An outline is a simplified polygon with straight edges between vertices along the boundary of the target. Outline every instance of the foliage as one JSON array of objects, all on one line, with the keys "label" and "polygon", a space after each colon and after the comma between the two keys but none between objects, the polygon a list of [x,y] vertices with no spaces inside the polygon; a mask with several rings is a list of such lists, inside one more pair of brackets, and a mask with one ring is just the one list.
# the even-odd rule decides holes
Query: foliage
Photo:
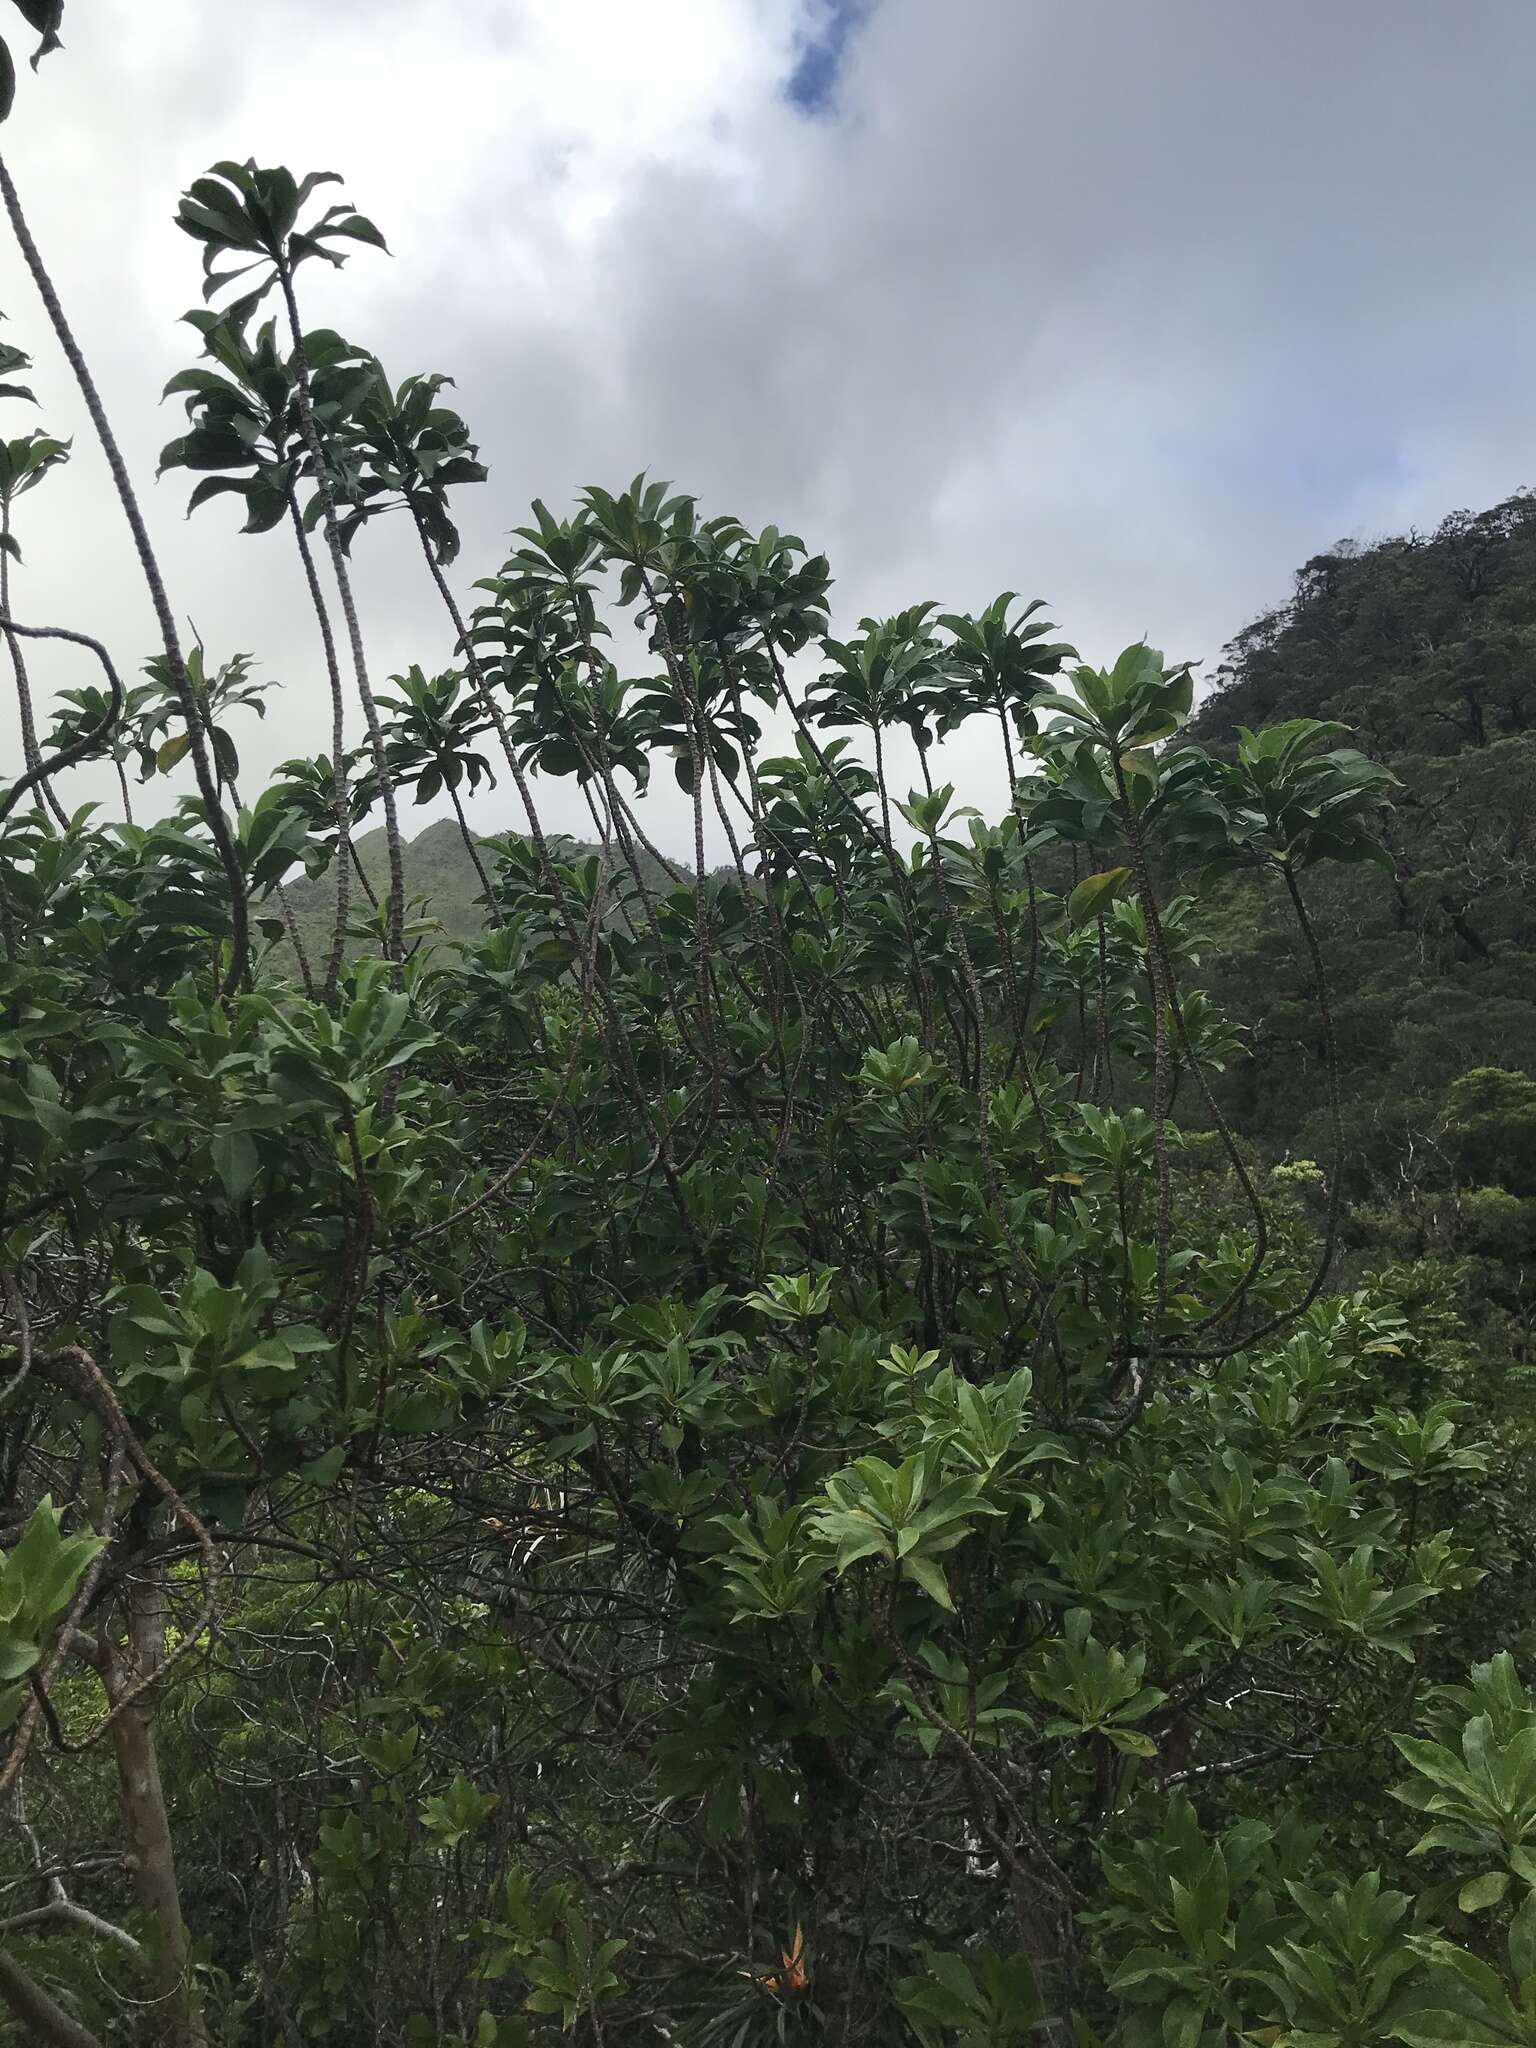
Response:
[{"label": "foliage", "polygon": [[[1309,717],[1242,734],[1233,760],[1191,743],[1192,676],[1141,643],[1095,669],[1002,597],[976,620],[925,604],[832,638],[825,559],[642,477],[557,519],[540,503],[467,624],[444,578],[457,546],[445,493],[485,473],[436,376],[390,385],[365,350],[247,329],[253,301],[335,240],[380,240],[348,206],[299,225],[319,179],[222,163],[182,203],[215,293],[250,259],[258,284],[234,313],[195,321],[212,367],[177,379],[191,429],[166,455],[243,498],[250,531],[322,525],[355,644],[344,556],[386,504],[410,510],[454,635],[365,711],[368,753],[337,743],[240,805],[236,722],[262,705],[246,656],[108,692],[98,747],[148,777],[205,737],[216,776],[151,826],[11,804],[0,825],[0,1217],[5,1313],[0,1671],[10,1738],[0,1772],[24,1822],[5,1847],[0,1996],[16,2016],[50,2005],[54,2039],[362,2043],[587,2041],[1176,2044],[1531,2039],[1536,1713],[1514,1658],[1463,1642],[1497,1547],[1472,1543],[1497,1443],[1443,1307],[1405,1304],[1411,1275],[1333,1286],[1338,1146],[1325,1149],[1328,1217],[1234,1136],[1211,1077],[1247,1055],[1196,979],[1209,876],[1274,879],[1311,933],[1298,875],[1372,872],[1390,777]],[[373,883],[349,827],[403,786],[459,804],[496,763],[528,806],[527,833],[457,837],[488,914],[449,938]],[[997,721],[1028,767],[995,826],[930,785],[928,746],[972,716]],[[693,872],[652,849],[638,808],[658,750],[693,806]],[[1470,1156],[1488,1159],[1517,1086],[1469,1075],[1454,1110]],[[590,848],[544,833],[529,772],[579,784],[595,821]],[[630,680],[597,644],[638,607],[655,671]],[[924,788],[892,791],[884,737],[899,724],[923,740]],[[310,972],[303,921],[322,886],[338,920],[331,973]],[[259,980],[238,971],[236,882],[270,942]],[[793,721],[793,751],[762,757],[768,707]],[[224,804],[239,856],[232,883],[212,836]],[[1326,972],[1309,951],[1325,1044],[1334,1038]],[[705,824],[732,848],[727,871],[705,873]],[[818,674],[802,691],[786,664],[815,646]]]}]

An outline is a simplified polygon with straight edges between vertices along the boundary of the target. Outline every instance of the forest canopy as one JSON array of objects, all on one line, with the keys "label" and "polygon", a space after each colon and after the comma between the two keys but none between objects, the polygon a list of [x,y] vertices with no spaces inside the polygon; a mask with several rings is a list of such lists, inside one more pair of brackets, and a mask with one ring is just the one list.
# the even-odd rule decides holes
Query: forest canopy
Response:
[{"label": "forest canopy", "polygon": [[[38,297],[9,312],[0,450],[0,616],[24,738],[0,816],[0,2038],[62,2044],[803,2043],[1327,2048],[1536,2041],[1536,1699],[1532,1699],[1526,1247],[1534,1206],[1523,662],[1536,592],[1526,500],[1418,539],[1309,564],[1292,604],[1242,637],[1215,696],[1145,643],[1096,668],[1011,591],[975,615],[930,604],[834,627],[831,566],[810,541],[741,522],[650,476],[520,512],[506,560],[464,568],[454,510],[489,474],[442,372],[392,379],[365,345],[304,322],[306,265],[376,259],[385,239],[335,176],[225,160],[190,182],[175,213],[204,270],[161,472],[241,548],[286,549],[331,714],[330,747],[251,787],[240,744],[261,699],[249,659],[184,643],[139,495],[3,158],[0,197]],[[29,493],[69,489],[72,434],[100,440],[162,635],[147,655],[26,617]],[[377,678],[350,570],[386,512],[409,523],[440,626],[415,667]],[[413,899],[401,811],[446,798],[463,915]],[[1011,799],[993,820],[956,801],[938,743],[975,720],[997,738]],[[70,418],[39,427],[24,336],[50,331],[75,374]],[[692,859],[658,845],[644,807],[653,774],[688,796]],[[39,641],[70,648],[80,680],[44,706],[27,667]],[[505,775],[520,827],[477,835],[463,798]],[[547,831],[539,797],[557,781],[580,791],[591,843]],[[106,762],[121,804],[74,802],[73,771]],[[894,733],[916,739],[921,787],[892,782]],[[16,0],[49,51],[61,8]],[[1484,1017],[1451,1050],[1441,1004]]]}]

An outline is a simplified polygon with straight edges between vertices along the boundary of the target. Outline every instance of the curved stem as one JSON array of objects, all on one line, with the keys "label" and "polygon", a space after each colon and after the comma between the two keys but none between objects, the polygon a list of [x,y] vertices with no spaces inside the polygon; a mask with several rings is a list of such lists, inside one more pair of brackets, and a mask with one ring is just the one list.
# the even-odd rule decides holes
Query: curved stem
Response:
[{"label": "curved stem", "polygon": [[344,763],[345,741],[345,705],[336,646],[328,609],[295,494],[290,490],[288,501],[290,516],[322,642],[332,706],[332,764],[337,845],[336,906],[331,945],[323,988],[323,1000],[329,1007],[334,1001],[343,962],[350,903],[351,830],[350,803]]},{"label": "curved stem", "polygon": [[285,885],[279,880],[275,888],[284,925],[299,968],[301,980],[306,996],[311,1002],[315,999],[316,991],[309,961]]},{"label": "curved stem", "polygon": [[997,708],[1002,734],[1006,773],[1008,778],[1009,808],[1015,809],[1017,801],[1017,771],[1006,706],[1000,699]]},{"label": "curved stem", "polygon": [[249,949],[247,891],[239,856],[218,796],[201,711],[190,682],[167,593],[129,475],[94,382],[29,229],[14,183],[4,160],[0,156],[0,193],[13,231],[58,340],[73,371],[104,452],[122,508],[128,522],[157,617],[172,684],[185,722],[194,769],[209,827],[229,884],[231,903],[231,959],[222,990],[227,995],[246,981]]},{"label": "curved stem", "polygon": [[1153,1127],[1157,1182],[1155,1241],[1155,1296],[1150,1333],[1133,1385],[1132,1400],[1123,1422],[1125,1427],[1139,1415],[1151,1390],[1163,1340],[1168,1298],[1168,1270],[1172,1188],[1168,1132],[1170,1085],[1169,1011],[1174,999],[1173,981],[1139,819],[1132,804],[1120,755],[1113,750],[1110,757],[1133,876],[1148,935],[1148,967],[1154,1015]]},{"label": "curved stem", "polygon": [[[40,792],[61,828],[67,828],[68,819],[52,788],[48,774],[42,771],[42,761],[36,731],[29,675],[18,636],[7,626],[4,631],[15,675],[25,768],[29,771],[38,771],[38,785]],[[8,620],[10,612],[10,572],[11,506],[9,495],[0,499],[0,614]]]},{"label": "curved stem", "polygon": [[43,639],[58,639],[90,649],[103,665],[111,694],[111,702],[100,720],[46,763],[40,762],[11,785],[0,805],[0,821],[7,817],[26,789],[41,781],[45,777],[88,757],[111,730],[121,713],[124,697],[122,686],[106,649],[91,636],[70,629],[25,626],[4,615],[0,627],[7,635]]}]

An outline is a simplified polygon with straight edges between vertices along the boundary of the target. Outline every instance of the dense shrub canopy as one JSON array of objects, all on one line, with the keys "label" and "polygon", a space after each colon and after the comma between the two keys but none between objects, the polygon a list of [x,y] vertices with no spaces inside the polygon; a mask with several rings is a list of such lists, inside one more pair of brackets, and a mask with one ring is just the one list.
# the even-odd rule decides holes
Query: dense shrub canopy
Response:
[{"label": "dense shrub canopy", "polygon": [[[530,516],[502,570],[458,594],[452,494],[487,474],[435,375],[392,383],[368,351],[301,323],[302,262],[382,239],[321,181],[231,162],[192,185],[178,217],[208,257],[202,360],[174,381],[188,424],[164,457],[291,546],[334,704],[333,746],[256,793],[240,785],[250,664],[181,648],[127,476],[119,480],[166,634],[132,687],[94,642],[46,740],[32,720],[21,590],[4,608],[28,757],[0,803],[0,1245],[4,1290],[0,1774],[14,1820],[0,1855],[0,1995],[15,2038],[63,2042],[643,2042],[1346,2044],[1536,2039],[1536,1712],[1511,1659],[1466,1621],[1514,1559],[1493,1410],[1476,1413],[1450,1323],[1392,1273],[1339,1292],[1342,1107],[1332,1091],[1319,1165],[1275,1171],[1229,1128],[1217,1089],[1245,1052],[1199,984],[1204,888],[1240,874],[1307,960],[1325,1073],[1337,1077],[1335,1016],[1309,897],[1318,870],[1376,871],[1389,777],[1332,726],[1296,716],[1215,755],[1187,742],[1193,683],[1144,645],[1095,670],[1007,594],[975,619],[925,606],[832,635],[827,561],[647,479]],[[444,628],[422,665],[376,689],[347,564],[386,508],[413,520]],[[449,942],[406,899],[396,796],[449,797],[485,924]],[[1014,800],[988,823],[930,781],[932,743],[974,718],[998,731]],[[673,773],[694,806],[691,864],[652,844],[642,802],[650,773]],[[545,834],[538,789],[558,776],[582,789],[594,824],[590,851]],[[524,829],[477,841],[460,795],[505,772]],[[1498,1074],[1466,1077],[1465,1142],[1529,1108]],[[114,760],[125,816],[70,808],[71,768]],[[187,760],[198,792],[134,823],[131,790]],[[898,726],[918,737],[924,788],[892,788],[884,742]],[[643,627],[649,673],[632,679],[608,657],[619,620]],[[368,815],[383,819],[381,887],[352,845]],[[0,478],[43,474],[12,441]]]}]

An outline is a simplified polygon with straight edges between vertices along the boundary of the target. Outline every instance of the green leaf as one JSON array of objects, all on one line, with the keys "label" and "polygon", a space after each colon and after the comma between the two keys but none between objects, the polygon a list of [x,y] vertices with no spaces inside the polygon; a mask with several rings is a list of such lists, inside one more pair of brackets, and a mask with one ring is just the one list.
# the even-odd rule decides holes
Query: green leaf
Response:
[{"label": "green leaf", "polygon": [[158,772],[165,773],[180,762],[190,750],[192,743],[190,733],[184,732],[172,737],[160,746],[155,755],[155,764]]},{"label": "green leaf", "polygon": [[1122,893],[1131,875],[1130,869],[1122,866],[1092,874],[1079,883],[1071,892],[1068,901],[1068,920],[1073,928],[1080,928],[1108,909],[1115,898]]},{"label": "green leaf", "polygon": [[210,1147],[214,1166],[232,1203],[241,1201],[248,1192],[258,1170],[258,1156],[255,1144],[247,1131],[226,1126],[214,1135]]},{"label": "green leaf", "polygon": [[944,1574],[935,1562],[919,1554],[910,1554],[902,1559],[901,1568],[903,1575],[913,1580],[934,1600],[947,1611],[954,1611],[954,1606]]},{"label": "green leaf", "polygon": [[1499,1903],[1508,1889],[1509,1877],[1507,1871],[1493,1870],[1465,1883],[1458,1894],[1458,1909],[1467,1914],[1477,1913]]},{"label": "green leaf", "polygon": [[1536,1891],[1528,1891],[1510,1926],[1508,1937],[1509,1957],[1514,1976],[1522,1985],[1536,1981]]}]

